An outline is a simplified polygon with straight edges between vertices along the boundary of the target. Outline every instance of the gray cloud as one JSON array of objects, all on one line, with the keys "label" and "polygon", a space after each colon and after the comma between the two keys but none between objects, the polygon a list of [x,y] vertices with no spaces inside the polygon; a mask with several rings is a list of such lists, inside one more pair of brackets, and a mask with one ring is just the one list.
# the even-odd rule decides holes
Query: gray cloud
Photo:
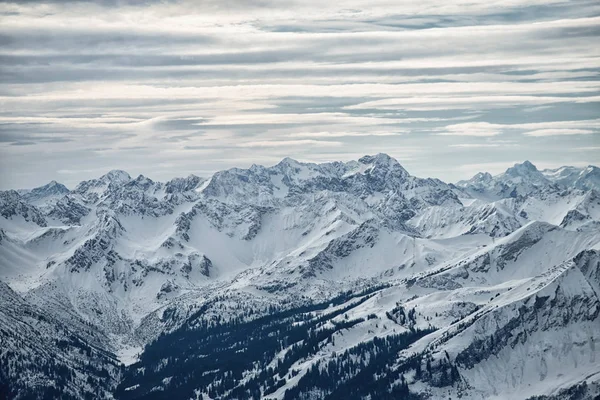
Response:
[{"label": "gray cloud", "polygon": [[523,158],[549,164],[600,163],[597,119],[600,108],[600,49],[595,44],[600,36],[600,3],[584,0],[578,2],[525,0],[490,2],[465,0],[412,2],[348,0],[343,7],[315,1],[159,1],[143,2],[110,0],[100,1],[0,2],[0,188],[31,186],[62,177],[69,185],[116,167],[161,179],[256,163],[273,163],[285,156],[314,161],[355,158],[365,153],[388,152],[415,174],[453,180],[464,178],[477,166],[497,168]]}]

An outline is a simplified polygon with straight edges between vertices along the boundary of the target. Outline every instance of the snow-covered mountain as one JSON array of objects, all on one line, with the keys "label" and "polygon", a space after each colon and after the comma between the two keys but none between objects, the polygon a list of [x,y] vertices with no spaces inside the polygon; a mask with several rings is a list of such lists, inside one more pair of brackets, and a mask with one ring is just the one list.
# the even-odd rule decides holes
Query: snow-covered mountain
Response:
[{"label": "snow-covered mountain", "polygon": [[[287,158],[272,167],[256,166],[218,172],[206,179],[192,175],[163,183],[117,170],[77,185],[72,191],[54,181],[37,189],[0,192],[0,269],[2,312],[0,338],[9,345],[1,355],[0,373],[14,397],[36,396],[40,387],[54,380],[57,393],[78,398],[89,392],[120,398],[376,398],[534,398],[592,398],[600,394],[600,297],[600,205],[598,169],[569,167],[540,171],[528,161],[494,177],[486,172],[456,184],[411,176],[394,158],[381,153],[354,161],[319,164],[303,163]],[[81,358],[73,356],[73,345],[58,345],[66,329],[96,368],[87,382],[82,379]],[[13,320],[27,325],[33,332],[19,339]],[[60,367],[70,371],[70,380],[57,382]],[[35,366],[61,359],[41,372]],[[20,377],[29,370],[37,378],[27,381]],[[122,372],[112,355],[128,365]]]},{"label": "snow-covered mountain", "polygon": [[558,183],[565,186],[574,187],[585,190],[593,189],[600,190],[600,168],[591,165],[585,168],[563,167],[556,169],[547,169],[540,172],[549,180],[555,183]]},{"label": "snow-covered mountain", "polygon": [[69,189],[65,186],[53,180],[48,184],[29,190],[20,190],[18,191],[28,203],[39,206],[43,206],[53,202],[53,201],[63,197],[65,194],[69,193]]}]

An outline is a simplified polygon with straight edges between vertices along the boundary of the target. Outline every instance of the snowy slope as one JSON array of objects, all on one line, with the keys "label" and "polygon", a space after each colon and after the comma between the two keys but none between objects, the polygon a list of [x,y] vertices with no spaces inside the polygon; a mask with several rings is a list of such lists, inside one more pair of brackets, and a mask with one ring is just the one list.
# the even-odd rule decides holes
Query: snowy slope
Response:
[{"label": "snowy slope", "polygon": [[584,168],[568,167],[563,167],[555,169],[547,169],[540,172],[550,181],[569,187],[573,187],[585,190],[592,190],[590,189],[600,190],[600,170],[597,166],[589,166]]},{"label": "snowy slope", "polygon": [[[328,392],[324,387],[308,389],[311,368],[333,361],[345,364],[350,353],[378,344],[375,338],[388,337],[397,357],[416,354],[434,365],[417,379],[412,364],[397,364],[396,356],[386,355],[384,370],[395,383],[397,370],[405,370],[401,389],[438,397],[485,398],[507,394],[552,395],[589,381],[585,389],[592,393],[598,364],[575,354],[581,346],[592,346],[597,339],[587,334],[600,326],[594,310],[598,301],[597,252],[600,248],[600,204],[594,167],[538,171],[530,162],[519,164],[496,176],[484,173],[454,185],[410,175],[397,161],[383,153],[354,161],[319,164],[303,163],[287,158],[274,166],[224,170],[206,179],[192,175],[159,183],[143,175],[133,178],[118,169],[78,185],[71,191],[55,182],[34,190],[0,192],[0,278],[26,302],[58,325],[72,327],[88,346],[97,346],[131,364],[143,346],[160,337],[179,334],[190,326],[203,327],[211,321],[246,323],[286,310],[303,320],[303,306],[327,304],[342,293],[374,290],[357,305],[351,299],[338,305],[349,309],[317,323],[308,330],[332,329],[331,337],[292,363],[286,379],[272,393],[266,385],[258,385],[263,396],[284,397],[287,390]],[[493,354],[474,361],[468,356],[495,332],[500,336],[530,335],[532,340],[492,350]],[[547,297],[561,306],[547,309],[542,322],[535,298]],[[522,368],[532,373],[520,379],[500,380],[501,372]],[[571,357],[577,365],[569,374],[560,374],[560,358]],[[263,370],[246,370],[247,382],[267,379]],[[408,348],[394,335],[414,335],[415,344]],[[293,349],[283,337],[279,357]],[[531,347],[534,339],[548,344],[546,351]],[[516,359],[532,353],[531,364],[518,364]],[[551,334],[542,323],[556,323]],[[528,322],[512,321],[520,312]],[[448,369],[445,373],[433,371],[439,364]],[[339,381],[352,386],[353,376]],[[213,389],[222,383],[222,377],[211,383]],[[365,368],[372,357],[361,358]],[[127,380],[142,379],[134,373]],[[194,388],[208,395],[208,388]],[[303,372],[292,376],[292,369]]]},{"label": "snowy slope", "polygon": [[0,328],[2,343],[0,354],[0,393],[8,398],[56,398],[75,399],[87,397],[102,398],[111,398],[110,393],[116,384],[119,372],[117,360],[108,352],[90,343],[89,337],[76,326],[65,325],[51,316],[45,311],[27,302],[5,284],[0,281]]}]

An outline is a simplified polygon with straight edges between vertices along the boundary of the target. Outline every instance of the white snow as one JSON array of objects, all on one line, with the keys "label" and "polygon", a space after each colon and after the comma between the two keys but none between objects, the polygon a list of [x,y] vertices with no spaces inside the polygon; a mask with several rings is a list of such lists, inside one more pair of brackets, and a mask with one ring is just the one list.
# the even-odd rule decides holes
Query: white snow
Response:
[{"label": "white snow", "polygon": [[[133,181],[124,171],[114,171],[98,179],[80,184],[71,198],[91,210],[78,224],[68,225],[50,217],[43,228],[19,214],[0,218],[0,279],[65,322],[75,315],[109,337],[120,361],[128,365],[136,362],[145,342],[181,322],[208,299],[223,296],[224,315],[234,315],[236,307],[266,307],[274,302],[307,297],[322,301],[341,291],[371,283],[388,283],[393,285],[348,312],[350,318],[365,318],[364,322],[335,335],[335,343],[323,347],[319,353],[292,366],[302,371],[270,397],[279,398],[314,364],[367,340],[408,330],[385,317],[397,305],[416,310],[415,328],[439,327],[404,353],[431,351],[436,358],[445,350],[453,357],[501,328],[524,309],[532,311],[536,296],[548,296],[571,304],[547,327],[523,324],[511,334],[527,329],[527,340],[504,348],[472,367],[459,370],[471,388],[465,398],[499,398],[550,394],[600,373],[598,342],[599,319],[586,314],[599,302],[595,287],[571,261],[584,250],[600,249],[600,202],[597,193],[583,186],[563,187],[560,182],[575,173],[570,169],[538,172],[531,164],[520,164],[495,177],[484,175],[453,188],[438,181],[413,178],[393,160],[380,155],[357,162],[307,165],[287,158],[272,168],[255,166],[248,170],[236,169],[219,173],[188,192],[170,196],[163,185],[143,177]],[[411,389],[431,392],[434,397],[456,396],[452,388],[437,389],[412,381]],[[365,182],[365,174],[384,177],[376,191]],[[346,183],[345,191],[321,186],[320,179]],[[173,326],[167,326],[162,317],[167,309],[175,311]],[[204,257],[210,261],[208,271],[200,271]],[[577,170],[577,175],[596,173],[593,169]],[[572,317],[564,326],[554,322]],[[586,175],[586,185],[595,181]]]}]

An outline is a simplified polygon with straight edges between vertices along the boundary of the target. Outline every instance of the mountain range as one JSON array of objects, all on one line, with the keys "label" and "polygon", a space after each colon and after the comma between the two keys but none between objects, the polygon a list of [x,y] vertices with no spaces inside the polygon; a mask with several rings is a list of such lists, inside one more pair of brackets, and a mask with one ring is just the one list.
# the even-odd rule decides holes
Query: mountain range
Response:
[{"label": "mountain range", "polygon": [[193,175],[164,182],[115,170],[70,189],[55,181],[36,189],[0,191],[0,390],[7,398],[204,399],[433,399],[596,399],[600,394],[600,169],[594,166],[539,170],[528,160],[494,176],[485,172],[455,184],[415,177],[387,154],[379,154],[348,162],[304,163],[288,158],[271,167],[232,168],[204,178]]}]

